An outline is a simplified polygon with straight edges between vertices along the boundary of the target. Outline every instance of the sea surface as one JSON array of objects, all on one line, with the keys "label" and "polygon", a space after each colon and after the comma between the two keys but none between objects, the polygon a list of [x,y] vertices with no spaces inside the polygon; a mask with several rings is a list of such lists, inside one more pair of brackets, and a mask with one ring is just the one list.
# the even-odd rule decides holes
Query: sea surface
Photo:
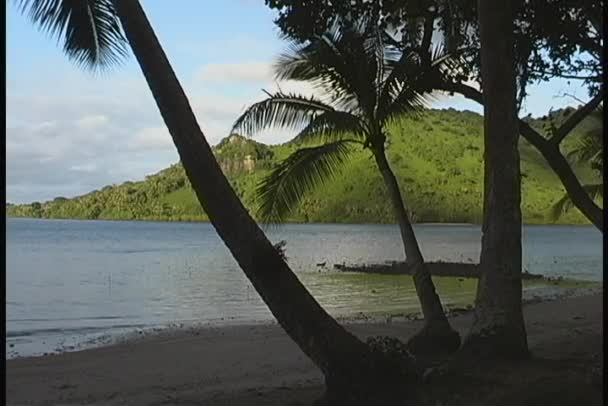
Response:
[{"label": "sea surface", "polygon": [[[109,343],[122,335],[145,334],[170,327],[266,322],[273,320],[271,315],[210,224],[203,223],[51,220],[7,218],[6,318],[7,337],[6,352],[8,357],[39,355],[76,350]],[[411,277],[403,276],[348,274],[331,271],[334,264],[377,263],[403,259],[404,255],[397,227],[390,225],[361,225],[308,224],[304,225],[285,225],[268,233],[272,242],[286,241],[286,255],[293,270],[324,307],[335,317],[350,317],[359,314],[419,312]],[[530,272],[585,281],[602,281],[602,236],[591,226],[553,226],[525,226],[523,232],[524,269]],[[478,262],[481,233],[479,225],[415,225],[424,256],[429,261],[451,261]],[[470,303],[475,292],[476,280],[457,278],[435,278],[442,300],[447,307]],[[540,288],[532,282],[525,287],[528,295]]]}]

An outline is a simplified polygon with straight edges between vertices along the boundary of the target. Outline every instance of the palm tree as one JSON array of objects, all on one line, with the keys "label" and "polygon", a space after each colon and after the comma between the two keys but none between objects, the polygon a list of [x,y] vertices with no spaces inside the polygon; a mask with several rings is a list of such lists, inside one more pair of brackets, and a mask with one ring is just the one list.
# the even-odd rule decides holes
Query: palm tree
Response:
[{"label": "palm tree", "polygon": [[[603,175],[603,140],[602,113],[601,107],[592,112],[591,117],[600,125],[596,125],[582,134],[574,148],[566,155],[568,159],[577,164],[587,164],[602,177]],[[553,220],[557,220],[560,216],[574,207],[574,203],[567,193],[553,205],[551,211],[551,216]],[[582,185],[583,188],[592,199],[595,200],[603,198],[603,179],[600,183],[586,184]]]},{"label": "palm tree", "polygon": [[15,0],[22,12],[27,14],[36,26],[63,40],[65,52],[70,59],[87,68],[109,67],[118,63],[127,53],[127,44],[131,47],[174,142],[187,175],[202,207],[209,217],[212,224],[264,301],[285,331],[324,373],[327,391],[326,398],[330,402],[340,399],[350,403],[376,405],[391,404],[391,397],[403,398],[413,390],[410,377],[414,368],[405,357],[398,362],[367,345],[348,332],[327,314],[301,283],[246,210],[223,174],[198,124],[182,88],[139,2],[135,0]]},{"label": "palm tree", "polygon": [[385,31],[379,28],[372,20],[361,19],[355,22],[335,20],[328,32],[303,44],[292,42],[290,52],[281,56],[275,64],[276,79],[309,82],[324,94],[324,99],[280,92],[267,93],[268,98],[252,105],[236,120],[232,130],[251,135],[261,130],[274,127],[299,130],[294,140],[305,145],[282,162],[263,180],[258,189],[260,200],[260,217],[265,223],[280,222],[298,204],[306,193],[333,176],[356,148],[367,148],[373,157],[386,185],[402,237],[407,264],[412,270],[415,286],[426,322],[424,328],[409,341],[409,348],[416,352],[455,351],[460,346],[460,337],[450,326],[426,266],[409,218],[398,183],[386,157],[387,125],[405,113],[418,113],[423,105],[425,95],[430,91],[429,83],[448,61],[448,57],[436,51],[429,69],[419,69],[422,63],[415,52],[400,51]]},{"label": "palm tree", "polygon": [[520,162],[518,147],[519,133],[516,102],[516,79],[513,30],[515,1],[509,0],[498,2],[490,0],[478,0],[478,17],[480,28],[481,52],[481,73],[484,101],[484,145],[485,149],[484,174],[486,181],[484,189],[484,210],[482,243],[480,259],[481,276],[478,283],[473,324],[462,349],[490,357],[524,357],[528,355],[527,339],[522,309],[521,191]]}]

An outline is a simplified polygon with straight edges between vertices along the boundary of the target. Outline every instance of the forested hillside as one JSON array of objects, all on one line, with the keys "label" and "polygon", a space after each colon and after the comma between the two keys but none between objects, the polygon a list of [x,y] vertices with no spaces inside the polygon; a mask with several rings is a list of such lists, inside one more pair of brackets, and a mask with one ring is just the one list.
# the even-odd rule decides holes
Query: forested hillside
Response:
[{"label": "forested hillside", "polygon": [[[421,118],[404,118],[390,128],[388,155],[416,222],[456,222],[479,223],[481,219],[483,180],[483,160],[482,117],[476,113],[451,110],[428,110]],[[72,199],[58,197],[45,203],[35,202],[25,205],[7,205],[8,216],[51,218],[205,221],[206,217],[197,201],[181,166],[177,164],[148,177],[143,181],[109,186]],[[291,221],[301,222],[392,223],[392,210],[380,176],[368,151],[362,150],[355,154],[338,177],[317,189],[303,203],[293,215]],[[293,142],[270,147],[233,134],[214,147],[217,158],[239,196],[255,214],[255,186],[270,169],[297,147]],[[525,223],[549,223],[550,206],[563,195],[564,190],[559,181],[533,147],[522,139],[520,146],[522,166],[522,208]],[[575,209],[558,220],[563,223],[587,223],[586,219]],[[575,142],[577,135],[594,123],[586,119],[565,142],[564,149]],[[578,167],[577,172],[584,181],[593,180],[594,175],[590,168]],[[545,117],[529,121],[538,129],[549,128],[550,118]],[[554,113],[551,119],[557,122],[572,110],[565,109]]]}]

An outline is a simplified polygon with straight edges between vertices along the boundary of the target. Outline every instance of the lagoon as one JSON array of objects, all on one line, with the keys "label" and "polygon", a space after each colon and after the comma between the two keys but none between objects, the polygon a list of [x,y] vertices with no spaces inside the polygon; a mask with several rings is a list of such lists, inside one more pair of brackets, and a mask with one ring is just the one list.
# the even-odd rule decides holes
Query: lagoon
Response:
[{"label": "lagoon", "polygon": [[[273,321],[271,315],[209,223],[52,220],[7,218],[7,350],[8,357],[33,355],[86,348],[107,343],[122,335],[179,325],[236,323],[243,324]],[[419,311],[411,279],[405,276],[346,274],[330,271],[333,264],[375,263],[404,259],[397,226],[390,225],[289,224],[268,232],[272,242],[287,241],[286,254],[292,269],[327,310],[336,317],[352,317],[358,314],[399,314]],[[524,270],[549,276],[597,282],[602,280],[602,235],[592,226],[525,226],[523,232]],[[479,256],[481,228],[474,225],[421,224],[414,226],[427,261],[453,261],[476,262]],[[445,306],[464,305],[472,300],[476,284],[474,279],[434,278]],[[528,294],[537,287],[531,283],[527,288]]]}]

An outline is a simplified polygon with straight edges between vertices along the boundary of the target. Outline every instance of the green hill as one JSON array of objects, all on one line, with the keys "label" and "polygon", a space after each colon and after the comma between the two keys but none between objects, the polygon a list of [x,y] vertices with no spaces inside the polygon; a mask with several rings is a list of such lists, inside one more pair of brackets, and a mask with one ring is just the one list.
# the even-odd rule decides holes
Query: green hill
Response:
[{"label": "green hill", "polygon": [[[420,118],[404,118],[390,128],[388,155],[416,222],[457,222],[480,223],[483,182],[483,161],[482,116],[471,112],[451,110],[429,110]],[[195,197],[181,165],[177,164],[148,177],[143,181],[110,186],[70,199],[59,197],[49,202],[7,206],[7,215],[16,217],[199,221],[207,220]],[[339,177],[323,186],[310,195],[292,216],[292,222],[392,223],[392,212],[387,193],[368,151],[362,150],[355,154]],[[238,194],[250,210],[255,208],[255,186],[268,171],[298,146],[291,143],[269,146],[233,134],[214,147],[218,161]],[[534,148],[522,139],[520,146],[522,165],[522,208],[525,223],[549,223],[549,207],[565,193],[560,182]],[[562,223],[587,223],[586,219],[575,209],[559,220]],[[589,168],[579,167],[576,172],[585,181],[595,180],[596,175]],[[545,117],[538,119],[528,119],[533,126],[542,130],[550,120]],[[561,120],[569,111],[564,110],[553,113],[554,120]],[[578,133],[594,124],[588,119],[577,128]],[[565,149],[574,142],[577,134],[566,138]]]}]

